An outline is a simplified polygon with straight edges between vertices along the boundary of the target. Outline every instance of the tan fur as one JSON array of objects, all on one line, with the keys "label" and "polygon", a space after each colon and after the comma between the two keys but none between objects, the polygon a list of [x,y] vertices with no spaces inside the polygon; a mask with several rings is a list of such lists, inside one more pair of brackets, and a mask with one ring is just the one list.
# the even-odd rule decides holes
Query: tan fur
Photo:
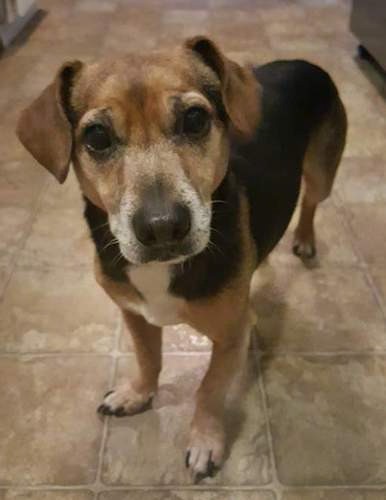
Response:
[{"label": "tan fur", "polygon": [[347,120],[345,111],[341,99],[337,97],[331,109],[317,128],[311,138],[306,152],[303,166],[304,194],[301,203],[301,211],[297,227],[295,231],[294,252],[299,256],[306,259],[315,256],[315,245],[314,218],[318,204],[327,198],[330,194],[338,166],[340,162],[344,147],[347,128]]},{"label": "tan fur", "polygon": [[259,89],[258,84],[252,73],[251,68],[241,66],[227,58],[212,41],[209,40],[205,37],[199,36],[191,39],[186,42],[186,46],[201,56],[203,62],[213,69],[220,79],[224,104],[232,123],[234,130],[239,137],[244,138],[248,138],[253,134],[259,118],[260,112],[259,100],[255,98]]},{"label": "tan fur", "polygon": [[[72,152],[71,125],[65,112],[62,100],[62,91],[63,81],[68,73],[75,73],[79,71],[82,65],[79,61],[65,63],[59,70],[54,80],[33,103],[22,112],[17,127],[17,135],[23,144],[39,162],[53,174],[60,182],[64,182],[67,176]],[[47,136],[51,137],[49,142]]]}]

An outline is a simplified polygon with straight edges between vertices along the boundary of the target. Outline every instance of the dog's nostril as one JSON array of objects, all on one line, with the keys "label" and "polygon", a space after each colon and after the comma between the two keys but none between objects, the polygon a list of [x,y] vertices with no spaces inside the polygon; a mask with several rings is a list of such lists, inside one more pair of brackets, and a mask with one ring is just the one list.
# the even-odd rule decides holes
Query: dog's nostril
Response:
[{"label": "dog's nostril", "polygon": [[175,243],[182,240],[189,232],[191,225],[191,221],[190,212],[188,208],[181,204],[176,203],[163,213],[157,212],[153,212],[144,208],[138,210],[133,217],[133,227],[136,237],[143,245],[148,246]]},{"label": "dog's nostril", "polygon": [[147,220],[144,210],[140,209],[134,214],[132,222],[135,235],[139,242],[146,246],[148,246],[154,243],[155,237],[151,224]]},{"label": "dog's nostril", "polygon": [[173,238],[176,240],[181,240],[187,235],[190,230],[191,225],[190,210],[185,206],[181,204],[175,204],[174,211],[174,217]]}]

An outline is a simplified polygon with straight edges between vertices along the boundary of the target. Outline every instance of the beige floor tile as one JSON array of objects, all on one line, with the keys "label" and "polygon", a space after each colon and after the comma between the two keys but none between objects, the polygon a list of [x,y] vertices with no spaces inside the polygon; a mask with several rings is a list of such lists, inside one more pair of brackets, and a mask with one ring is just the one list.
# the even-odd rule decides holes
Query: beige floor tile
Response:
[{"label": "beige floor tile", "polygon": [[283,493],[283,500],[384,500],[386,497],[386,490],[382,491],[356,490],[343,490],[332,490],[308,491],[300,490]]},{"label": "beige floor tile", "polygon": [[240,36],[234,38],[234,26],[229,23],[226,24],[222,22],[215,17],[212,18],[209,26],[210,32],[210,36],[214,38],[224,51],[243,51],[256,50],[259,46],[264,47],[269,46],[269,41],[265,30],[258,16],[256,14],[255,23],[253,22],[254,16],[252,11],[250,18],[250,22],[243,22],[240,26]]},{"label": "beige floor tile", "polygon": [[20,268],[14,272],[0,307],[0,333],[2,340],[0,350],[4,352],[44,352],[48,351],[81,352],[108,352],[113,348],[115,333],[118,323],[118,315],[115,306],[95,281],[93,275],[86,270],[45,269],[39,270]]},{"label": "beige floor tile", "polygon": [[[170,355],[164,357],[164,370],[161,376],[161,387],[153,405],[154,409],[133,417],[111,420],[104,461],[103,478],[104,484],[153,485],[192,485],[192,479],[185,468],[184,458],[188,437],[189,426],[193,413],[194,393],[203,375],[207,357],[199,356],[176,356]],[[216,484],[231,485],[257,485],[266,484],[270,478],[270,472],[264,418],[259,394],[256,371],[251,360],[248,375],[241,386],[243,391],[242,403],[238,403],[233,400],[229,404],[228,419],[229,441],[232,445],[231,454],[220,473],[214,478],[204,480],[211,486]],[[121,358],[118,379],[134,370],[134,358]]]},{"label": "beige floor tile", "polygon": [[[65,61],[76,59],[87,62],[92,61],[96,54],[96,51],[91,52],[84,48],[79,48],[75,49],[71,47],[56,48],[55,53],[46,52],[37,57],[34,63],[33,70],[24,75],[24,78],[20,81],[18,86],[19,90],[18,97],[28,104],[41,94],[44,89],[48,85],[53,81],[58,70]],[[34,59],[29,54],[25,59]]]},{"label": "beige floor tile", "polygon": [[287,33],[283,33],[279,36],[276,34],[268,35],[268,41],[273,49],[283,50],[287,50],[289,49],[303,53],[313,52],[317,53],[329,50],[331,43],[326,37],[301,36],[288,32]]},{"label": "beige floor tile", "polygon": [[386,144],[384,139],[386,131],[386,119],[384,116],[375,115],[367,117],[365,115],[362,120],[356,122],[350,121],[348,129],[346,146],[344,152],[344,156],[376,156],[374,155],[384,156],[386,152]]},{"label": "beige floor tile", "polygon": [[275,500],[275,497],[273,493],[268,491],[263,491],[243,492],[234,490],[230,491],[223,490],[221,491],[176,491],[171,490],[169,491],[135,491],[105,492],[100,494],[97,500]]},{"label": "beige floor tile", "polygon": [[310,269],[288,266],[270,265],[260,269],[254,281],[254,302],[258,320],[257,324],[260,347],[269,351],[359,351],[373,349],[385,349],[386,345],[385,327],[381,311],[374,298],[362,272],[354,268],[340,269]]},{"label": "beige floor tile", "polygon": [[95,49],[100,47],[100,42],[106,30],[109,18],[105,12],[95,12],[75,10],[67,12],[52,14],[56,7],[52,7],[44,18],[37,29],[33,31],[28,41],[28,50],[30,54],[43,55],[39,50],[52,44],[52,40],[55,39],[55,52],[60,52],[67,48],[71,50],[76,49],[81,53],[89,51],[95,54]]},{"label": "beige floor tile", "polygon": [[3,107],[20,99],[21,95],[15,92],[15,88],[19,88],[23,83],[26,75],[33,73],[33,69],[38,59],[37,57],[30,57],[23,55],[16,54],[12,56],[0,58],[0,71],[3,76],[0,95],[0,107]]},{"label": "beige floor tile", "polygon": [[[162,26],[161,22],[164,11],[158,7],[152,8],[149,4],[137,6],[130,3],[129,5],[121,4],[118,8],[108,28],[101,47],[102,54],[111,53],[119,55],[132,52],[149,50],[153,50],[157,47],[158,39],[162,30]],[[130,30],[127,30],[128,23],[131,23],[130,28]],[[135,23],[130,22],[132,19],[136,19]]]},{"label": "beige floor tile", "polygon": [[21,248],[22,243],[24,242],[29,232],[33,216],[33,212],[29,209],[13,205],[9,206],[0,206],[0,232],[1,236],[0,243],[0,265],[7,266],[13,262],[16,254]]},{"label": "beige floor tile", "polygon": [[384,268],[371,267],[370,269],[370,273],[380,294],[384,309],[386,312],[386,269]]},{"label": "beige floor tile", "polygon": [[299,6],[293,4],[289,4],[285,2],[280,2],[269,6],[268,1],[268,7],[261,9],[263,8],[258,9],[259,15],[263,21],[266,25],[273,22],[279,22],[286,21],[292,25],[295,23],[304,22],[305,20],[305,11]]},{"label": "beige floor tile", "polygon": [[84,204],[83,206],[82,195],[75,173],[71,167],[67,178],[63,184],[58,183],[56,179],[51,174],[49,177],[49,183],[42,202],[43,208],[41,211],[51,211],[57,209],[64,209],[73,208],[78,210],[80,214],[80,218],[82,218]]},{"label": "beige floor tile", "polygon": [[28,239],[19,260],[20,264],[33,267],[46,266],[55,266],[67,268],[86,265],[90,270],[93,266],[94,252],[94,246],[89,236],[89,231],[83,216],[83,204],[80,192],[76,182],[74,174],[72,174],[63,186],[52,179],[50,185],[41,202]]},{"label": "beige floor tile", "polygon": [[172,24],[183,24],[192,22],[193,23],[204,23],[208,20],[209,16],[209,12],[207,10],[191,9],[173,9],[165,11],[165,22]]},{"label": "beige floor tile", "polygon": [[340,167],[335,186],[335,189],[343,203],[386,203],[386,171],[384,163],[384,159],[380,156],[374,156],[370,157],[348,157],[344,158]]},{"label": "beige floor tile", "polygon": [[[353,248],[347,231],[342,222],[343,216],[334,206],[331,200],[329,199],[319,205],[315,218],[315,227],[317,254],[317,260],[311,265],[327,270],[329,266],[346,265],[354,265],[359,262]],[[302,268],[303,264],[292,252],[293,235],[299,219],[299,208],[297,208],[293,216],[289,226],[284,236],[269,258],[273,262],[288,265],[295,265]]]},{"label": "beige floor tile", "polygon": [[94,493],[87,491],[75,491],[47,490],[41,491],[21,490],[14,489],[8,490],[0,491],[0,500],[94,500]]},{"label": "beige floor tile", "polygon": [[7,382],[1,385],[0,436],[0,485],[30,485],[45,484],[70,485],[87,484],[95,480],[97,463],[102,430],[102,424],[96,414],[95,410],[101,394],[106,390],[110,371],[110,359],[102,357],[26,357],[19,358],[1,358],[0,363],[0,380]]},{"label": "beige floor tile", "polygon": [[[19,98],[11,99],[12,94],[6,99],[7,104],[3,107],[0,105],[1,116],[0,127],[1,162],[3,163],[10,161],[21,160],[23,166],[26,161],[29,165],[32,160],[31,156],[25,149],[20,142],[15,133],[17,121],[21,111],[29,103],[26,101],[20,101]],[[14,89],[17,87],[11,83],[10,86]],[[0,93],[4,91],[2,89]]]},{"label": "beige floor tile", "polygon": [[[211,350],[212,344],[210,340],[187,325],[178,325],[165,327],[163,331],[163,351],[166,352],[183,351],[187,352],[192,351],[200,351],[207,352]],[[133,350],[133,346],[130,335],[123,323],[122,325],[122,330],[120,342],[120,350],[123,352],[130,352]]]},{"label": "beige floor tile", "polygon": [[268,359],[263,363],[264,379],[267,393],[274,448],[280,482],[286,485],[320,485],[371,484],[386,483],[386,431],[383,423],[386,417],[384,401],[386,396],[386,359],[375,357],[311,357],[305,358],[288,356]]},{"label": "beige floor tile", "polygon": [[[229,9],[233,10],[235,6],[235,2],[232,0],[209,0],[209,7],[212,9]],[[237,3],[237,7],[253,12],[256,6],[256,0],[239,0]],[[268,4],[267,0],[259,0],[259,4],[262,6]],[[273,2],[276,0],[270,0]]]},{"label": "beige floor tile", "polygon": [[350,13],[348,8],[347,8],[338,2],[319,2],[319,6],[314,2],[310,2],[304,1],[302,6],[302,10],[308,22],[312,24],[316,33],[329,34],[334,35],[338,33],[344,34],[345,36],[349,35],[348,28],[348,17]]},{"label": "beige floor tile", "polygon": [[31,162],[18,160],[5,162],[0,162],[0,206],[15,206],[29,208],[36,202],[38,196],[46,182],[48,174],[31,159]]},{"label": "beige floor tile", "polygon": [[386,212],[386,203],[352,203],[345,206],[347,218],[351,225],[354,235],[355,242],[365,261],[372,266],[386,267],[385,237],[385,233],[384,229]]},{"label": "beige floor tile", "polygon": [[5,288],[8,282],[12,270],[11,266],[4,265],[0,265],[0,295],[1,297],[4,292]]},{"label": "beige floor tile", "polygon": [[97,12],[110,13],[115,11],[118,5],[118,1],[106,0],[78,0],[74,6],[74,11],[87,12]]},{"label": "beige floor tile", "polygon": [[346,78],[342,79],[338,77],[336,84],[337,84],[340,96],[345,106],[348,120],[348,127],[350,128],[352,123],[360,125],[364,119],[370,120],[375,117],[382,117],[382,112],[377,105],[376,97],[377,93],[375,89],[371,86],[364,85],[361,80],[359,81]]}]

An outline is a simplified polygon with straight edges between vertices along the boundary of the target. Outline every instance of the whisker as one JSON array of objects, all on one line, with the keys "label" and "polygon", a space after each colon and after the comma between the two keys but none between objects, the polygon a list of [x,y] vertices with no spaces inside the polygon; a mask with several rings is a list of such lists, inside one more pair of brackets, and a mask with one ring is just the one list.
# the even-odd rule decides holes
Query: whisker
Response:
[{"label": "whisker", "polygon": [[114,258],[112,261],[112,265],[117,265],[120,261],[120,260],[124,258],[124,257],[121,253],[120,251]]},{"label": "whisker", "polygon": [[211,226],[210,228],[210,232],[211,231],[215,232],[221,236],[222,236],[222,233],[217,229]]},{"label": "whisker", "polygon": [[224,200],[211,200],[211,204],[227,204],[228,202]]},{"label": "whisker", "polygon": [[109,226],[109,222],[108,221],[102,224],[92,228],[91,231],[94,232],[104,227]]},{"label": "whisker", "polygon": [[107,243],[102,249],[102,251],[106,250],[108,248],[113,245],[117,244],[118,243],[118,239],[116,238],[114,238],[107,242]]},{"label": "whisker", "polygon": [[211,249],[212,249],[218,252],[224,257],[225,257],[225,254],[220,247],[213,242],[214,241],[209,240],[208,244],[208,248]]}]

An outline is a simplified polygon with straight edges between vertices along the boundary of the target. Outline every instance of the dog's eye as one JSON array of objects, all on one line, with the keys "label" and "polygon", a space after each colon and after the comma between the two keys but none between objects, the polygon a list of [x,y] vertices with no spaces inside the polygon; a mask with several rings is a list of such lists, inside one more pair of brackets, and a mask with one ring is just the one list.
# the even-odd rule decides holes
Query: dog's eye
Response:
[{"label": "dog's eye", "polygon": [[104,152],[112,147],[112,138],[109,130],[104,126],[100,124],[94,124],[87,127],[84,132],[83,137],[83,141],[86,146],[90,151],[99,152]]},{"label": "dog's eye", "polygon": [[201,107],[193,106],[185,111],[183,118],[183,124],[182,126],[184,134],[192,136],[201,136],[205,134],[209,131],[210,123],[210,116],[207,110]]}]

